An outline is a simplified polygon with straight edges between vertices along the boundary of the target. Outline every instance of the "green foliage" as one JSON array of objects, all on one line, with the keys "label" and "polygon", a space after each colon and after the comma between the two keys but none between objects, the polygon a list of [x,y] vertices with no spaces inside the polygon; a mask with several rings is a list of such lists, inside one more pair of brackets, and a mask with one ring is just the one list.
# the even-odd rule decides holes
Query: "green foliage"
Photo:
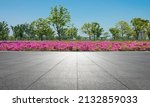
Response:
[{"label": "green foliage", "polygon": [[25,23],[24,26],[24,30],[26,39],[28,40],[32,40],[36,39],[36,37],[35,33],[33,29],[33,26],[30,24]]},{"label": "green foliage", "polygon": [[123,21],[119,21],[116,25],[116,28],[118,28],[120,33],[120,37],[118,38],[121,38],[123,40],[129,40],[133,38],[135,38],[136,34],[135,32],[127,22]]},{"label": "green foliage", "polygon": [[7,40],[8,39],[9,31],[8,24],[7,23],[3,21],[4,22],[0,22],[0,40]]},{"label": "green foliage", "polygon": [[44,38],[48,40],[54,37],[54,32],[52,28],[50,28],[49,24],[47,19],[38,18],[40,19],[37,20],[32,22],[30,28],[31,28],[31,32],[39,37],[40,40],[44,40]]},{"label": "green foliage", "polygon": [[89,40],[91,40],[91,37],[94,37],[94,40],[98,39],[102,33],[103,32],[103,28],[101,28],[100,24],[96,22],[91,22],[93,23],[86,23],[82,26],[81,30],[86,34],[89,36]]},{"label": "green foliage", "polygon": [[81,29],[83,32],[84,33],[88,35],[89,36],[89,40],[91,40],[91,36],[92,36],[91,32],[91,28],[90,25],[91,27],[90,23],[85,23],[81,28]]},{"label": "green foliage", "polygon": [[119,21],[116,25],[116,26],[120,31],[121,38],[122,37],[124,37],[131,28],[130,27],[128,23],[124,21]]},{"label": "green foliage", "polygon": [[25,37],[25,24],[19,24],[15,26],[11,26],[12,32],[13,30],[13,35],[16,40],[23,40]]},{"label": "green foliage", "polygon": [[119,35],[120,31],[118,28],[110,28],[109,30],[112,35],[113,39],[115,40],[119,39]]},{"label": "green foliage", "polygon": [[[38,19],[29,24],[27,23],[23,24],[19,24],[15,26],[11,26],[11,28],[13,32],[13,36],[9,36],[9,28],[7,23],[3,21],[4,22],[0,22],[0,40],[47,40],[55,40],[53,39],[61,40],[100,40],[98,39],[105,40],[110,39],[109,33],[107,32],[104,33],[103,32],[103,28],[101,27],[99,23],[95,22],[89,23],[85,23],[81,28],[82,32],[88,35],[88,37],[80,36],[78,34],[78,30],[77,28],[73,26],[69,26],[71,18],[68,10],[62,6],[56,6],[52,8],[51,9],[50,14],[48,18],[45,19],[41,18]],[[116,25],[115,27],[109,29],[109,31],[112,35],[113,40],[145,40],[149,39],[150,41],[150,24],[149,20],[147,20],[139,18],[133,18],[131,21],[131,23],[127,23],[126,21],[119,21]],[[103,37],[102,35],[101,37],[102,34],[103,33]]]},{"label": "green foliage", "polygon": [[133,18],[131,21],[131,23],[133,26],[136,33],[136,40],[139,40],[140,34],[141,34],[141,38],[143,38],[143,35],[142,34],[146,32],[145,31],[146,27],[149,22],[150,21],[139,18]]},{"label": "green foliage", "polygon": [[150,23],[148,23],[146,28],[146,32],[149,40],[150,40]]},{"label": "green foliage", "polygon": [[136,32],[130,27],[128,27],[127,31],[126,29],[126,34],[125,39],[127,40],[131,40],[135,39],[136,35]]},{"label": "green foliage", "polygon": [[103,35],[102,40],[107,40],[109,36],[109,32],[104,32]]},{"label": "green foliage", "polygon": [[67,9],[61,6],[57,7],[56,5],[55,7],[51,9],[51,13],[48,19],[49,19],[49,21],[53,26],[56,31],[59,38],[59,40],[61,40],[61,36],[62,36],[64,32],[63,33],[64,28],[70,21],[70,14]]},{"label": "green foliage", "polygon": [[73,26],[72,26],[69,28],[65,29],[65,34],[68,40],[70,40],[77,39],[78,33],[78,29]]},{"label": "green foliage", "polygon": [[103,32],[103,28],[101,28],[100,24],[96,22],[93,22],[91,25],[91,32],[93,36],[94,34],[94,40],[98,39],[102,33]]}]

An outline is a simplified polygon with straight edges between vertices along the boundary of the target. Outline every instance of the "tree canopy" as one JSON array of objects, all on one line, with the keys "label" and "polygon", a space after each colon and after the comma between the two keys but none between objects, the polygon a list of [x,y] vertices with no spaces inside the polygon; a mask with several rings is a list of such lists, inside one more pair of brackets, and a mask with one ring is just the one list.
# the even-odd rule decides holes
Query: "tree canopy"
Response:
[{"label": "tree canopy", "polygon": [[23,40],[25,37],[25,24],[19,24],[15,26],[11,26],[13,33],[15,39],[18,40]]},{"label": "tree canopy", "polygon": [[119,21],[116,25],[116,27],[120,30],[120,34],[122,38],[123,37],[127,34],[128,30],[130,30],[130,28],[129,24],[125,21]]},{"label": "tree canopy", "polygon": [[119,29],[117,28],[110,28],[109,30],[112,35],[114,40],[119,39]]},{"label": "tree canopy", "polygon": [[89,36],[89,40],[91,40],[91,37],[94,37],[94,40],[98,39],[102,33],[103,32],[103,28],[101,28],[100,24],[96,22],[91,22],[93,23],[86,23],[82,26],[81,30],[86,34]]},{"label": "tree canopy", "polygon": [[50,15],[48,19],[49,19],[49,21],[53,26],[56,31],[59,38],[60,41],[61,39],[62,34],[63,36],[63,30],[65,26],[69,23],[71,18],[70,19],[70,14],[67,9],[62,6],[57,7],[56,5],[55,7],[51,9]]},{"label": "tree canopy", "polygon": [[136,33],[136,40],[139,40],[140,35],[140,33],[142,37],[144,35],[142,35],[145,31],[146,27],[149,22],[149,21],[144,19],[138,18],[133,18],[131,21],[132,26],[133,24],[134,30]]},{"label": "tree canopy", "polygon": [[146,29],[147,34],[150,41],[150,23],[148,23]]},{"label": "tree canopy", "polygon": [[2,22],[0,22],[0,40],[7,40],[8,38],[9,33],[10,31],[8,27],[8,24],[4,21]]},{"label": "tree canopy", "polygon": [[44,40],[44,35],[45,37],[46,38],[50,38],[54,36],[54,32],[52,28],[51,29],[48,23],[48,20],[40,18],[37,20],[32,22],[31,26],[33,27],[33,32],[38,36],[40,40]]},{"label": "tree canopy", "polygon": [[66,38],[70,40],[77,39],[78,33],[78,29],[76,27],[72,26],[70,28],[66,28],[65,33],[65,35],[68,37]]}]

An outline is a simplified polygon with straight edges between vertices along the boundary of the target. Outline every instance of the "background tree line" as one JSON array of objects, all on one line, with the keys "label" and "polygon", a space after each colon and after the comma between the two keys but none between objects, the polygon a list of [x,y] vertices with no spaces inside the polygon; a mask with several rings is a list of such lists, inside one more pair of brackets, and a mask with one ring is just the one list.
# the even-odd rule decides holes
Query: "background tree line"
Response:
[{"label": "background tree line", "polygon": [[[103,28],[101,27],[99,23],[96,22],[86,23],[82,26],[80,30],[88,36],[88,37],[81,36],[77,33],[79,29],[75,27],[71,22],[71,17],[69,11],[65,8],[61,6],[56,6],[52,8],[51,9],[50,14],[47,19],[40,18],[30,23],[21,24],[15,25],[17,26],[13,26],[9,27],[6,21],[0,22],[0,40],[150,40],[150,21],[140,18],[133,18],[129,24],[125,21],[120,21],[113,27],[109,29],[109,32],[104,32]],[[13,35],[9,37],[10,29],[11,28]]]}]

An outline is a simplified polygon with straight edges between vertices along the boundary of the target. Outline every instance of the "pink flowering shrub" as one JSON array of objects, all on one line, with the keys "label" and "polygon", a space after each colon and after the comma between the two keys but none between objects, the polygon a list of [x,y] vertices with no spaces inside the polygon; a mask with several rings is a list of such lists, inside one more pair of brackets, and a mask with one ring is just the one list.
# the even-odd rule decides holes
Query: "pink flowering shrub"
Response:
[{"label": "pink flowering shrub", "polygon": [[105,41],[6,41],[1,41],[0,44],[0,51],[150,51],[150,42],[132,41],[121,42]]}]

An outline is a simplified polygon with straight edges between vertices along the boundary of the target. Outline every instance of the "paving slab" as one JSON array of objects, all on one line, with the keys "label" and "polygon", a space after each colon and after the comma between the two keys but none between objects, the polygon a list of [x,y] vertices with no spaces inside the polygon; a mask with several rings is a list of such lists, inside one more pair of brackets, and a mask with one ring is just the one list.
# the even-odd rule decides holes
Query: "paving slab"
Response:
[{"label": "paving slab", "polygon": [[150,52],[0,52],[0,90],[150,90]]}]

